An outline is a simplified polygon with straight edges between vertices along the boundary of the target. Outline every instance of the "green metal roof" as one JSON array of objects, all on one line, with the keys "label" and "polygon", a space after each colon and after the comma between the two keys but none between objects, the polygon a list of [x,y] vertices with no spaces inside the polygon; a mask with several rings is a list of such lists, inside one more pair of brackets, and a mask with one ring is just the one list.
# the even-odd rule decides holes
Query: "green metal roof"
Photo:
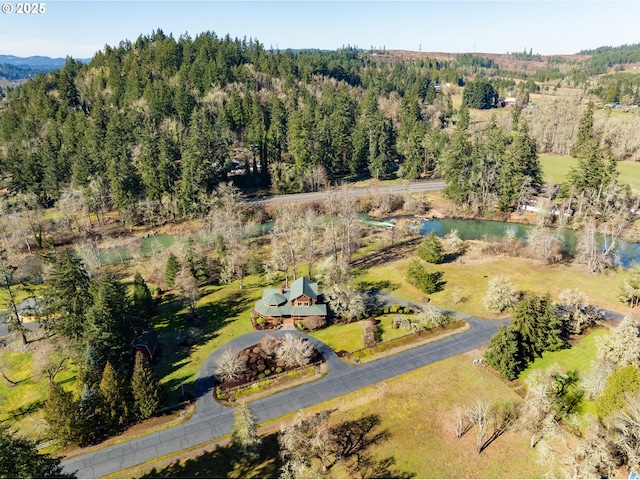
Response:
[{"label": "green metal roof", "polygon": [[291,305],[291,300],[294,300],[304,295],[314,300],[317,300],[317,283],[311,281],[306,277],[301,277],[292,283],[291,288],[282,290],[273,288],[268,288],[264,289],[262,299],[257,301],[254,309],[263,316],[273,317],[294,316],[327,316],[327,308],[325,304],[317,304],[306,306]]},{"label": "green metal roof", "polygon": [[312,283],[308,277],[304,276],[295,280],[291,285],[289,296],[289,300],[298,298],[303,295],[315,300],[317,299],[317,283]]}]

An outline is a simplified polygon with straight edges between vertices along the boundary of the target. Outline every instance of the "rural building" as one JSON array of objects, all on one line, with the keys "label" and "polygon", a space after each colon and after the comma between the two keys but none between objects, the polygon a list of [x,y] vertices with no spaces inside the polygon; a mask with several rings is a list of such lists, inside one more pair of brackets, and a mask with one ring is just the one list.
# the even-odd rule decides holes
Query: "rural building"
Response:
[{"label": "rural building", "polygon": [[254,311],[256,316],[264,319],[272,325],[293,324],[298,321],[315,317],[326,318],[327,312],[326,304],[318,303],[318,284],[307,277],[300,277],[292,283],[290,288],[284,287],[279,289],[269,288],[264,290],[262,298],[256,302]]},{"label": "rural building", "polygon": [[150,363],[154,362],[158,356],[159,352],[159,342],[157,333],[152,328],[143,332],[136,340],[133,347],[134,355],[139,352],[146,356]]}]

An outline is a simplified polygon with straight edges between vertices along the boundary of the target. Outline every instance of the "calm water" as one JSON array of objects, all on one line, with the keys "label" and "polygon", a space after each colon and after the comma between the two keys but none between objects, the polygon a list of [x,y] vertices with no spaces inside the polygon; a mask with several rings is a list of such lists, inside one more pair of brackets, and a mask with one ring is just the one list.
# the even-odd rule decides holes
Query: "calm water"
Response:
[{"label": "calm water", "polygon": [[[526,239],[527,233],[534,227],[530,225],[486,220],[454,219],[446,218],[423,221],[420,232],[423,235],[428,235],[432,230],[440,237],[444,237],[455,229],[462,240],[490,240],[506,236],[512,231],[518,239]],[[143,257],[169,248],[175,241],[177,237],[169,235],[160,235],[144,238],[135,248]],[[616,265],[628,269],[634,261],[640,264],[640,243],[626,243],[618,250],[615,260]],[[100,256],[103,263],[114,263],[121,261],[121,255],[124,260],[131,259],[133,255],[127,247],[119,249],[107,249],[100,252]],[[571,255],[575,254],[577,238],[575,232],[571,230],[564,230],[560,236],[565,245],[565,251]],[[376,221],[368,218],[367,213],[359,215],[360,219],[367,224],[382,227],[388,227],[393,224],[388,221]],[[268,234],[273,227],[273,221],[260,225],[259,234]]]},{"label": "calm water", "polygon": [[[432,230],[440,237],[444,237],[456,228],[460,238],[464,240],[491,240],[506,236],[512,231],[518,239],[526,239],[527,233],[534,227],[530,225],[484,220],[454,219],[434,219],[427,221],[423,221],[420,231],[422,235],[428,235]],[[625,268],[629,268],[633,262],[640,263],[640,243],[626,243],[619,248],[614,259],[616,265]],[[564,230],[559,238],[565,243],[565,251],[571,255],[575,254],[577,240],[576,233],[572,230]]]}]

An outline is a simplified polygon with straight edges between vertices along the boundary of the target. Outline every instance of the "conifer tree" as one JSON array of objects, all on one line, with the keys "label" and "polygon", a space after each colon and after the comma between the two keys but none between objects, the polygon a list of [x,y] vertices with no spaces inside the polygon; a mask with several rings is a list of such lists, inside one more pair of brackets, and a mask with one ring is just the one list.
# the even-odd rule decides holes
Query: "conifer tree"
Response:
[{"label": "conifer tree", "polygon": [[52,457],[47,454],[40,454],[35,443],[19,436],[10,430],[8,426],[4,425],[0,425],[0,478],[64,478],[60,464],[60,459]]},{"label": "conifer tree", "polygon": [[78,342],[82,339],[85,329],[85,315],[92,301],[89,290],[90,282],[89,277],[80,258],[76,257],[70,251],[66,250],[57,255],[53,263],[53,269],[44,292],[44,300],[43,323],[46,328],[74,342]]},{"label": "conifer tree", "polygon": [[441,242],[433,230],[427,235],[419,247],[417,252],[419,257],[427,262],[436,264],[444,262],[444,250]]},{"label": "conifer tree", "polygon": [[590,101],[580,120],[576,139],[570,153],[571,156],[575,158],[583,157],[588,151],[592,149],[592,145],[595,141],[597,146],[597,139],[594,139],[593,124],[594,126],[594,103]]},{"label": "conifer tree", "polygon": [[527,126],[525,122],[520,122],[519,129],[511,146],[505,154],[499,180],[499,205],[501,210],[506,212],[512,209],[514,202],[525,202],[531,194],[539,189],[542,183],[542,172],[540,163],[538,158],[535,140],[529,135]]},{"label": "conifer tree", "polygon": [[167,285],[171,288],[173,288],[175,284],[175,281],[180,270],[180,265],[176,256],[172,253],[170,253],[167,262],[165,270],[165,281]]},{"label": "conifer tree", "polygon": [[124,381],[122,377],[114,368],[109,361],[105,366],[99,388],[102,401],[102,418],[105,423],[122,425],[126,420],[129,412],[129,406],[127,401],[128,395],[127,389]]},{"label": "conifer tree", "polygon": [[149,317],[153,312],[153,299],[150,290],[139,272],[136,272],[134,279],[132,295],[132,308],[133,314],[145,319]]},{"label": "conifer tree", "polygon": [[64,390],[62,386],[55,382],[48,383],[48,397],[44,405],[44,418],[49,426],[52,437],[63,446],[78,443],[79,437],[76,422],[78,411],[78,405],[73,399],[73,394]]},{"label": "conifer tree", "polygon": [[156,378],[146,356],[140,352],[136,353],[133,373],[131,382],[131,386],[134,402],[134,413],[138,419],[143,420],[151,417],[158,408],[160,400],[160,388]]},{"label": "conifer tree", "polygon": [[132,316],[129,300],[124,285],[115,279],[111,273],[106,272],[100,278],[93,289],[93,304],[87,312],[86,340],[91,344],[102,361],[110,361],[122,368],[131,368],[132,361],[130,348],[136,329],[142,326],[141,319]]}]

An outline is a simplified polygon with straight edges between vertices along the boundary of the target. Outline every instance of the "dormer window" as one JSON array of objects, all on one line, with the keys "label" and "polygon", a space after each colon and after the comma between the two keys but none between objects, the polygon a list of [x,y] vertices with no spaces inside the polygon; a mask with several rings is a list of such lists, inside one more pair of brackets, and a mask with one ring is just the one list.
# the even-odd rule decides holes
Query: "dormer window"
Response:
[{"label": "dormer window", "polygon": [[297,304],[298,307],[309,307],[309,303],[308,301],[302,302],[304,301],[298,301]]}]

